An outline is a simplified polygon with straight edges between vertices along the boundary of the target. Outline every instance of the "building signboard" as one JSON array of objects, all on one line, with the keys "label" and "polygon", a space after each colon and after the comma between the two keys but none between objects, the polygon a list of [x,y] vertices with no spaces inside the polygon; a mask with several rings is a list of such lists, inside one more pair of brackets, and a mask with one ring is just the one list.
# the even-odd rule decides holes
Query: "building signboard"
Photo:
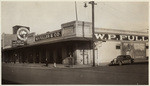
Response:
[{"label": "building signboard", "polygon": [[17,40],[17,35],[15,34],[3,34],[2,37],[2,42],[3,46],[2,44],[3,49],[10,48],[12,47],[12,40]]},{"label": "building signboard", "polygon": [[51,32],[47,32],[47,33],[35,36],[35,41],[38,41],[48,39],[57,37],[61,37],[62,35],[61,30],[57,30],[59,31]]},{"label": "building signboard", "polygon": [[29,30],[27,28],[21,27],[20,27],[17,32],[17,37],[21,40],[25,40],[23,41],[27,40],[27,35],[29,34]]},{"label": "building signboard", "polygon": [[98,40],[113,40],[124,41],[122,40],[127,41],[148,41],[148,36],[142,36],[134,35],[130,35],[116,34],[111,34],[99,33],[95,33],[95,39]]},{"label": "building signboard", "polygon": [[26,41],[27,39],[27,35],[29,34],[30,30],[30,28],[25,26],[23,26],[17,25],[13,27],[13,34],[17,34],[17,36],[18,40],[22,40]]},{"label": "building signboard", "polygon": [[26,39],[27,44],[31,44],[35,42],[35,32],[31,33],[30,32],[27,36],[27,41]]},{"label": "building signboard", "polygon": [[12,40],[12,47],[23,46],[26,44],[23,40]]}]

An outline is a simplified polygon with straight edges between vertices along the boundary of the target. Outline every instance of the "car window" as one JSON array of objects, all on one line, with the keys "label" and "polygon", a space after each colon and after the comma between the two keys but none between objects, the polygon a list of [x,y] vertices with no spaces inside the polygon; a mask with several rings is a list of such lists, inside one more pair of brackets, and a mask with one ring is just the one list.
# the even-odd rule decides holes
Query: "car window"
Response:
[{"label": "car window", "polygon": [[126,59],[126,56],[123,56],[124,59]]},{"label": "car window", "polygon": [[131,59],[131,58],[128,54],[127,57],[126,55],[127,59]]},{"label": "car window", "polygon": [[122,56],[118,56],[118,59],[122,59]]}]

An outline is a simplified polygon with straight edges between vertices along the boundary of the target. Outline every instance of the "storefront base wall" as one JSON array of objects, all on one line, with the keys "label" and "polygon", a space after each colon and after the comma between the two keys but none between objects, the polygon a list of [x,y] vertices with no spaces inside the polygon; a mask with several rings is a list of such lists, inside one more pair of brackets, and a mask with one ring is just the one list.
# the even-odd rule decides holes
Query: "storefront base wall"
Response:
[{"label": "storefront base wall", "polygon": [[75,53],[75,61],[76,65],[88,65],[92,64],[92,58],[91,55],[92,57],[91,51],[92,53],[91,49],[91,45],[89,41],[81,41],[77,43],[76,42]]},{"label": "storefront base wall", "polygon": [[106,63],[108,63],[119,55],[121,54],[121,49],[116,49],[116,46],[121,44],[121,42],[111,41],[105,41],[107,42],[102,42],[97,49],[98,53],[98,60],[97,58],[98,62],[99,65]]},{"label": "storefront base wall", "polygon": [[[93,52],[89,49],[78,49],[76,50],[77,56],[76,63],[78,64],[76,65],[81,64],[86,64],[84,65],[88,64],[90,65],[91,63],[92,65],[92,56],[91,52]],[[84,55],[84,56],[83,57],[83,55]]]}]

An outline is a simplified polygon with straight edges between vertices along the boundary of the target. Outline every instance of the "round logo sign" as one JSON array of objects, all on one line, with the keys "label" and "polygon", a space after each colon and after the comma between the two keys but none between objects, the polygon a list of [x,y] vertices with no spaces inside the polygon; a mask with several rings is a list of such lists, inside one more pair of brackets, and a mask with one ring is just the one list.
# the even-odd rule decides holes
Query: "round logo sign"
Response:
[{"label": "round logo sign", "polygon": [[29,34],[29,30],[28,29],[24,27],[20,27],[17,31],[17,37],[21,40],[25,40],[23,41],[27,40],[27,35]]}]

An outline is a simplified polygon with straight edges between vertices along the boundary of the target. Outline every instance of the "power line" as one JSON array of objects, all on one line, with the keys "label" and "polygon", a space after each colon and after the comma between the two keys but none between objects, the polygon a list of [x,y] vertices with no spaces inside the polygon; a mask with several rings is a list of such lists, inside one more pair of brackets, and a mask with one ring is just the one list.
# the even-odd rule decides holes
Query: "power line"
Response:
[{"label": "power line", "polygon": [[[104,3],[105,7],[109,8],[109,10],[110,8],[112,12],[108,12],[108,10],[105,10],[106,13],[106,11],[110,14],[112,14],[111,17],[112,15],[121,21],[127,24],[127,22],[128,22],[130,21],[126,19],[128,18],[123,17],[125,16],[115,15],[115,14],[119,14],[121,11],[120,12],[116,9],[111,6],[111,7]],[[140,27],[142,26],[139,26],[137,23],[135,26],[136,26]],[[128,26],[132,26],[131,25],[133,26],[134,23],[133,23]],[[114,15],[114,10],[118,13],[115,13]],[[107,6],[106,7],[106,5],[107,5]],[[121,24],[121,23],[120,22],[120,24]]]},{"label": "power line", "polygon": [[[117,23],[120,24],[123,26],[125,25],[122,23],[121,22],[123,22],[127,24],[126,26],[132,28],[134,28],[134,26],[138,26],[136,25],[134,25],[126,22],[129,22],[126,20],[124,20],[120,17],[109,11],[105,9],[100,9],[105,11],[102,13],[106,12],[105,13],[111,16],[113,17],[111,18],[118,19],[120,21],[122,21]],[[145,29],[146,27],[145,28],[140,31],[144,30],[146,31],[146,29]],[[139,27],[141,27],[140,25]],[[138,30],[137,29],[137,31],[138,31]],[[131,27],[131,26],[132,26],[132,27]]]}]

